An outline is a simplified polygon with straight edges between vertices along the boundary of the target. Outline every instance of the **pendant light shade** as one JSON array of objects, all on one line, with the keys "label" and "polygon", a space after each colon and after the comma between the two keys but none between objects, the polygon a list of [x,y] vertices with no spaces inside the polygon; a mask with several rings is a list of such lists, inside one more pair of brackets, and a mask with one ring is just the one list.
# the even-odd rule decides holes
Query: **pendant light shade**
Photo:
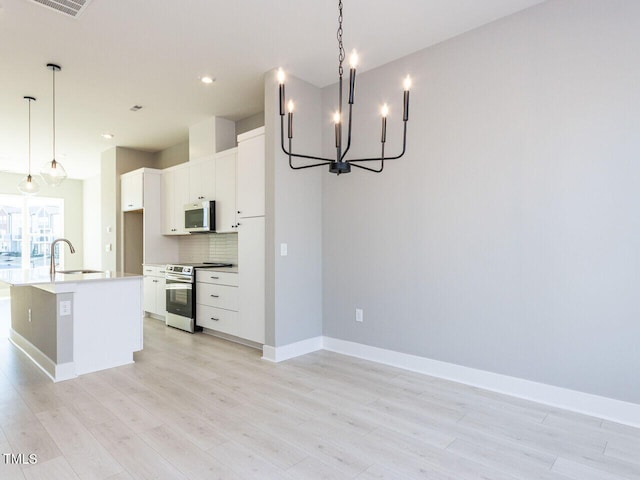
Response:
[{"label": "pendant light shade", "polygon": [[61,67],[58,65],[50,63],[46,67],[52,70],[53,84],[53,147],[52,160],[43,165],[40,171],[40,175],[47,184],[54,187],[61,184],[67,177],[66,169],[55,159],[56,149],[55,110],[55,75],[56,71],[60,71]]},{"label": "pendant light shade", "polygon": [[26,195],[34,195],[40,191],[40,187],[36,180],[31,176],[31,106],[31,102],[37,100],[33,97],[29,96],[25,96],[24,99],[28,100],[28,113],[29,111],[28,119],[29,117],[28,123],[29,127],[28,132],[28,174],[18,185],[18,190],[22,193]]}]

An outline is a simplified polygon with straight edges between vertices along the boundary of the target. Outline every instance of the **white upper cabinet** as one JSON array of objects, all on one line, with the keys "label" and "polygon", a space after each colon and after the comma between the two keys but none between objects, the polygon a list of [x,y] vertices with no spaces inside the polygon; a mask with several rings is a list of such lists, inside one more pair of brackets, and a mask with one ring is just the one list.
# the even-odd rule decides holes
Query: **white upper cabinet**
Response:
[{"label": "white upper cabinet", "polygon": [[124,211],[140,210],[144,207],[143,196],[144,190],[143,186],[144,178],[142,171],[137,171],[135,172],[121,175],[121,210]]},{"label": "white upper cabinet", "polygon": [[189,233],[184,230],[184,205],[189,203],[189,172],[187,168],[180,166],[175,168],[165,169],[162,173],[162,233],[166,235],[185,235]]},{"label": "white upper cabinet", "polygon": [[261,216],[265,216],[265,127],[260,128],[247,132],[238,136],[237,178],[237,217],[241,218]]},{"label": "white upper cabinet", "polygon": [[236,205],[236,178],[237,156],[237,147],[224,152],[218,153],[215,158],[215,169],[216,233],[237,232]]},{"label": "white upper cabinet", "polygon": [[216,189],[215,176],[216,176],[215,167],[215,158],[210,158],[203,161],[188,162],[189,182],[189,202],[196,202],[208,200],[215,200]]}]

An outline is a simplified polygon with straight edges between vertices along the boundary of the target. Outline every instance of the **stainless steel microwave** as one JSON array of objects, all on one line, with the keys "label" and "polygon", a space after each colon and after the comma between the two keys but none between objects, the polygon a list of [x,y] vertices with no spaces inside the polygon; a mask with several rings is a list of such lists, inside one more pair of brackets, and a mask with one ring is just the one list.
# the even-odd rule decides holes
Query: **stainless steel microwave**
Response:
[{"label": "stainless steel microwave", "polygon": [[215,201],[203,201],[186,204],[184,207],[184,220],[185,230],[191,233],[206,232],[215,232]]}]

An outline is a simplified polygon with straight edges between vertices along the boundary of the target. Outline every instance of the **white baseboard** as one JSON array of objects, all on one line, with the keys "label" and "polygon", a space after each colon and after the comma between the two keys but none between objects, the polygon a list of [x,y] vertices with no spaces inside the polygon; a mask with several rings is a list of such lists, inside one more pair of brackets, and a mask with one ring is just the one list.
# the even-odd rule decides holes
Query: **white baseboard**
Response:
[{"label": "white baseboard", "polygon": [[62,364],[57,364],[48,357],[41,351],[24,337],[14,330],[10,328],[9,340],[35,363],[52,381],[57,382],[71,379],[76,377],[75,366],[74,362],[70,362]]},{"label": "white baseboard", "polygon": [[393,351],[328,337],[323,337],[323,349],[392,366],[477,387],[496,392],[608,420],[633,426],[640,427],[640,405],[568,389],[509,376]]},{"label": "white baseboard", "polygon": [[275,362],[279,362],[322,349],[445,379],[528,400],[640,428],[640,404],[632,403],[532,381],[408,354],[329,337],[319,336],[279,347],[263,346],[263,359]]},{"label": "white baseboard", "polygon": [[279,347],[274,347],[266,345],[263,346],[263,359],[274,362],[278,362],[323,349],[323,336],[318,336],[290,344]]}]

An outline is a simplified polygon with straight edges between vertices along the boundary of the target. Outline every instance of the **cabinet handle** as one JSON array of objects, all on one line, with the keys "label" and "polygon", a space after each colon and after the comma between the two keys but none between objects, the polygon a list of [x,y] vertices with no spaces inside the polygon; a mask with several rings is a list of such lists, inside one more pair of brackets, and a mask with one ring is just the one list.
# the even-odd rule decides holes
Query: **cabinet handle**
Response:
[{"label": "cabinet handle", "polygon": [[210,320],[219,321],[219,319],[214,317],[209,317],[212,319]]},{"label": "cabinet handle", "polygon": [[152,272],[152,270],[151,269],[147,269],[144,271],[148,272]]},{"label": "cabinet handle", "polygon": [[206,197],[202,196],[198,196],[198,199],[203,199]]},{"label": "cabinet handle", "polygon": [[157,283],[159,281],[154,279],[153,282],[153,283]]},{"label": "cabinet handle", "polygon": [[237,214],[241,214],[241,211],[237,211]]},{"label": "cabinet handle", "polygon": [[238,227],[242,224],[240,223],[238,223],[237,222],[236,227]]},{"label": "cabinet handle", "polygon": [[220,278],[218,277],[211,276],[210,278],[212,279],[216,279],[216,280]]},{"label": "cabinet handle", "polygon": [[211,294],[210,296],[214,298],[219,298],[219,295],[217,295]]}]

